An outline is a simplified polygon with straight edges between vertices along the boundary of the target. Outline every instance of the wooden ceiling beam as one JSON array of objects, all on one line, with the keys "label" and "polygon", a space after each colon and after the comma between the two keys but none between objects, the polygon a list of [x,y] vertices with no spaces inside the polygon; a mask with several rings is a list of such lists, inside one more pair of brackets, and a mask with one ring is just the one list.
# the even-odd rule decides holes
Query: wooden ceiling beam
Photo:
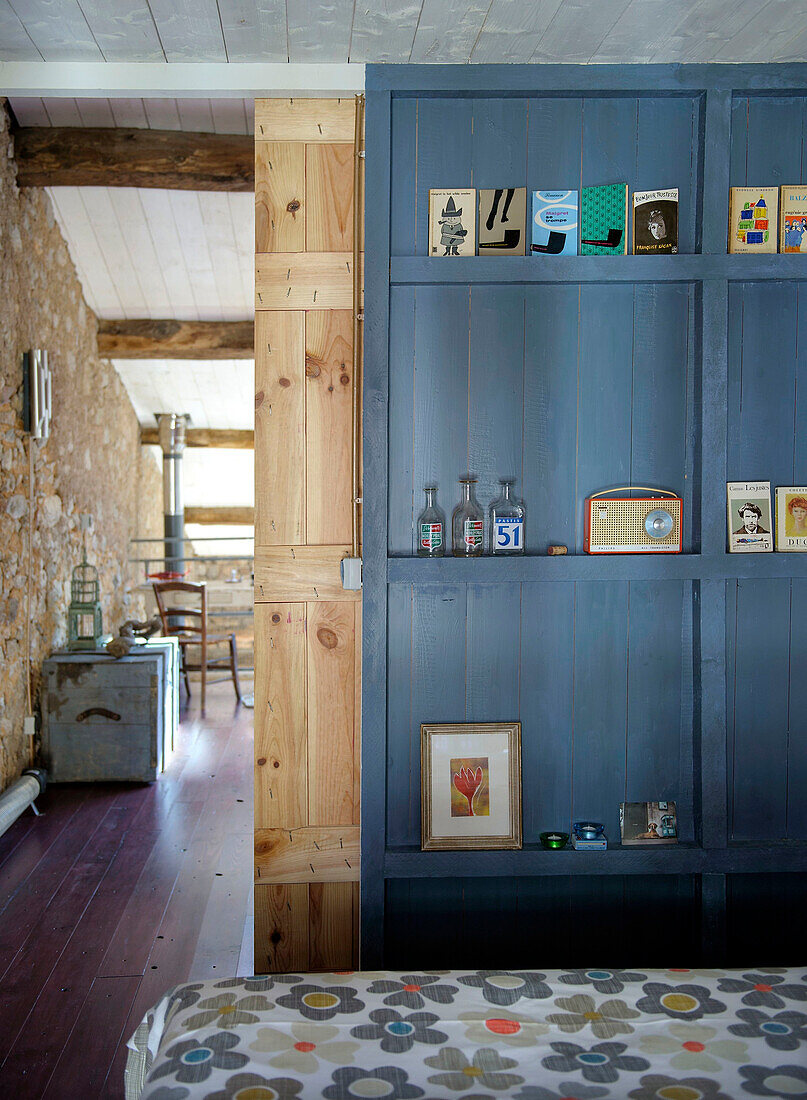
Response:
[{"label": "wooden ceiling beam", "polygon": [[254,508],[246,506],[229,506],[213,507],[200,506],[196,507],[186,507],[184,511],[185,524],[218,525],[254,525]]},{"label": "wooden ceiling beam", "polygon": [[254,324],[252,320],[232,322],[217,321],[209,322],[143,319],[139,320],[98,320],[98,353],[104,358],[127,359],[192,359],[196,360],[249,359],[254,358]]},{"label": "wooden ceiling beam", "polygon": [[[186,431],[186,446],[200,448],[254,449],[254,434],[253,430],[217,429],[197,428]],[[140,441],[142,445],[159,445],[159,434],[157,428],[141,428]]]},{"label": "wooden ceiling beam", "polygon": [[252,136],[118,128],[24,127],[15,130],[14,143],[18,185],[22,187],[72,186],[118,186],[206,191],[248,192],[254,190],[254,142]]}]

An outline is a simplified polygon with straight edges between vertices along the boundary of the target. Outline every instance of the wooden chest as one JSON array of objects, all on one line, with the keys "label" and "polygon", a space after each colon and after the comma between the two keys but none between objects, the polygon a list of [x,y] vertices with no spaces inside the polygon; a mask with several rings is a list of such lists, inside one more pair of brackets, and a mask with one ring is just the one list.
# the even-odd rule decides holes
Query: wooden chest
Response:
[{"label": "wooden chest", "polygon": [[166,703],[171,655],[166,649],[154,648],[119,660],[97,653],[67,653],[54,655],[44,662],[42,693],[43,732],[42,737],[43,758],[50,782],[125,781],[153,781],[163,769],[165,759]]}]

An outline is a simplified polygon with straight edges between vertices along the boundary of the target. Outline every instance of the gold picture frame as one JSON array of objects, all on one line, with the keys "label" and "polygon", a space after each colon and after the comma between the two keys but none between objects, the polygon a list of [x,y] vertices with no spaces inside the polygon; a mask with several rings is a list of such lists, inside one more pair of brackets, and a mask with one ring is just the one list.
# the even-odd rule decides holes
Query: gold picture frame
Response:
[{"label": "gold picture frame", "polygon": [[522,844],[521,763],[521,722],[500,723],[446,723],[421,725],[421,850],[461,850],[520,849]]}]

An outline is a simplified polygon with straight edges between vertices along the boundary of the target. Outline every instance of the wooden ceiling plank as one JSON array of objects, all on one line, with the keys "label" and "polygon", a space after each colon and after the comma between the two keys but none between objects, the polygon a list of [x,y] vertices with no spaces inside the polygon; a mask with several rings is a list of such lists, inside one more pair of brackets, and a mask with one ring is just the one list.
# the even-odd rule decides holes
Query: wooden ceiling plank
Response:
[{"label": "wooden ceiling plank", "polygon": [[450,63],[467,61],[483,25],[491,0],[424,0],[412,48],[411,61],[423,63]]},{"label": "wooden ceiling plank", "polygon": [[128,245],[128,232],[124,232],[112,199],[112,193],[105,187],[80,188],[79,193],[108,270],[123,307],[123,316],[145,316],[146,304],[140,281],[140,275],[130,253]]},{"label": "wooden ceiling plank", "polygon": [[215,133],[245,134],[249,133],[246,114],[244,108],[244,101],[240,99],[213,99],[209,101],[214,131]]},{"label": "wooden ceiling plank", "polygon": [[683,14],[690,10],[701,0],[682,0],[676,4],[671,4],[664,0],[632,0],[628,6],[606,36],[594,56],[597,63],[618,63],[633,52],[637,62],[645,63],[650,61],[669,40],[672,33],[681,22]]},{"label": "wooden ceiling plank", "polygon": [[[510,0],[493,0],[486,19],[472,51],[471,58],[475,63],[495,62],[514,63],[528,63],[546,28],[564,0],[527,0],[517,4]],[[654,0],[641,0],[651,4]]]},{"label": "wooden ceiling plank", "polygon": [[49,125],[53,127],[81,127],[82,123],[76,100],[70,97],[44,97],[43,102],[49,118]]},{"label": "wooden ceiling plank", "polygon": [[115,316],[122,316],[124,308],[114,284],[103,253],[98,243],[92,223],[88,216],[80,191],[76,188],[59,188],[50,193],[60,227],[69,227],[67,234],[70,241],[71,257],[77,269],[88,304],[96,314],[111,310]]},{"label": "wooden ceiling plank", "polygon": [[213,270],[213,265],[202,219],[199,194],[191,191],[172,191],[169,195],[169,201],[175,220],[191,282],[191,286],[201,319],[228,319],[220,298]]},{"label": "wooden ceiling plank", "polygon": [[118,127],[129,128],[150,128],[143,99],[139,98],[110,99],[110,104],[114,120],[114,124]]},{"label": "wooden ceiling plank", "polygon": [[80,0],[82,11],[92,34],[107,62],[127,61],[136,62],[162,62],[166,60],[148,4],[145,0],[136,3],[131,0]]},{"label": "wooden ceiling plank", "polygon": [[45,61],[104,61],[104,55],[93,37],[77,0],[62,0],[57,5],[50,0],[14,0],[14,11],[29,37]]},{"label": "wooden ceiling plank", "polygon": [[[388,0],[382,5],[372,6],[365,4],[357,4],[354,17],[349,58],[357,62],[403,63],[409,61],[422,0]],[[501,0],[506,4],[512,4],[512,0]]]},{"label": "wooden ceiling plank", "polygon": [[[254,431],[247,429],[225,429],[191,428],[186,432],[186,446],[190,448],[203,448],[237,450],[249,450],[254,449]],[[158,429],[143,427],[140,432],[140,443],[145,446],[159,445],[159,436]]]},{"label": "wooden ceiling plank", "polygon": [[332,0],[326,5],[319,0],[287,0],[288,58],[290,62],[344,62],[348,56],[353,16],[354,0]]},{"label": "wooden ceiling plank", "polygon": [[211,260],[213,277],[222,307],[221,319],[227,320],[243,317],[239,293],[241,272],[228,200],[229,196],[222,193],[207,193],[199,197],[199,204],[205,236]]},{"label": "wooden ceiling plank", "polygon": [[167,62],[193,61],[226,62],[227,57],[216,0],[149,0],[149,4],[165,54]]},{"label": "wooden ceiling plank", "polygon": [[[170,194],[167,190],[145,189],[138,192],[154,246],[159,248],[162,273],[168,293],[168,298],[165,305],[171,316],[199,321],[200,316],[193,293],[182,245],[169,200]],[[107,317],[121,317],[122,313],[118,312]]]},{"label": "wooden ceiling plank", "polygon": [[24,62],[43,60],[42,55],[33,42],[16,13],[10,6],[7,0],[0,0],[0,60]]},{"label": "wooden ceiling plank", "polygon": [[[13,97],[9,102],[18,126],[49,126],[50,122],[42,97],[29,96],[27,97]],[[2,14],[2,9],[0,5],[0,40],[2,40],[3,33]],[[0,0],[1,5],[8,0]]]},{"label": "wooden ceiling plank", "polygon": [[196,134],[110,127],[88,128],[79,133],[59,126],[23,128],[17,132],[15,144],[19,186],[130,186],[198,191],[252,191],[254,186],[253,143],[247,135]]},{"label": "wooden ceiling plank", "polygon": [[156,99],[144,98],[144,106],[150,128],[156,130],[167,130],[178,131],[182,128],[177,105],[177,100],[173,98]]},{"label": "wooden ceiling plank", "polygon": [[122,255],[129,258],[142,295],[144,309],[138,316],[158,316],[173,302],[164,278],[158,247],[152,237],[140,198],[142,191],[132,188],[122,188],[105,191],[115,212],[125,246],[125,251]]},{"label": "wooden ceiling plank", "polygon": [[629,5],[630,0],[599,0],[599,4],[591,6],[586,0],[567,0],[560,7],[541,38],[531,59],[535,62],[587,63],[598,51],[610,32]]},{"label": "wooden ceiling plank", "polygon": [[176,102],[182,129],[183,132],[215,133],[210,100],[202,99],[178,98]]},{"label": "wooden ceiling plank", "polygon": [[137,319],[133,320],[103,320],[98,323],[98,352],[104,358],[127,359],[159,359],[212,360],[253,359],[253,342],[254,324],[252,320],[244,321],[198,322],[192,321]]},{"label": "wooden ceiling plank", "polygon": [[285,0],[263,0],[259,3],[254,0],[218,0],[221,21],[229,62],[288,62],[288,53]]}]

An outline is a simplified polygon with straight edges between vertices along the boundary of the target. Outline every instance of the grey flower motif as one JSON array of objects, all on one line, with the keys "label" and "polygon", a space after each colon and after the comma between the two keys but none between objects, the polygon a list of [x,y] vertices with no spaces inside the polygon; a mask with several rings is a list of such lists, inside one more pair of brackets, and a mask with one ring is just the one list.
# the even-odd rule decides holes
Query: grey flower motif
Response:
[{"label": "grey flower motif", "polygon": [[[371,1070],[365,1070],[352,1067],[346,1067],[335,1070],[332,1074],[333,1083],[322,1090],[322,1097],[326,1100],[354,1100],[359,1096],[383,1096],[384,1100],[414,1100],[424,1095],[423,1089],[409,1082],[407,1072],[395,1066],[386,1066]],[[380,1082],[375,1086],[356,1087],[358,1083],[367,1081]],[[389,1088],[382,1092],[381,1082],[386,1082]]]},{"label": "grey flower motif", "polygon": [[780,1065],[776,1067],[767,1067],[749,1065],[740,1067],[739,1072],[745,1079],[742,1084],[742,1089],[753,1095],[782,1097],[803,1096],[807,1091],[807,1067],[795,1065]]},{"label": "grey flower motif", "polygon": [[266,1097],[266,1100],[298,1100],[302,1086],[302,1082],[291,1078],[276,1078],[268,1079],[257,1073],[239,1073],[228,1079],[225,1084],[223,1089],[210,1093],[205,1093],[205,1100],[234,1100],[244,1090],[244,1095]]},{"label": "grey flower motif", "polygon": [[168,994],[171,1003],[170,1008],[170,1012],[180,1011],[186,1008],[190,1007],[198,1001],[201,995],[200,991],[204,988],[204,983],[191,983],[178,986]]},{"label": "grey flower motif", "polygon": [[207,1079],[214,1068],[228,1070],[241,1069],[247,1062],[249,1058],[232,1050],[240,1041],[238,1036],[225,1032],[217,1032],[199,1040],[191,1039],[178,1042],[166,1050],[166,1061],[153,1068],[151,1072],[152,1081],[173,1073],[178,1082],[191,1084],[201,1082]]},{"label": "grey flower motif", "polygon": [[625,970],[616,970],[598,969],[588,970],[576,969],[560,975],[559,980],[565,984],[576,985],[582,985],[591,984],[597,992],[610,994],[622,992],[626,984],[647,981],[647,974]]},{"label": "grey flower motif", "polygon": [[640,1086],[627,1094],[633,1100],[658,1100],[662,1089],[669,1089],[667,1095],[678,1096],[697,1096],[701,1100],[732,1100],[732,1097],[720,1091],[719,1082],[713,1079],[690,1077],[682,1079],[670,1077],[662,1074],[651,1074],[640,1078]]},{"label": "grey flower motif", "polygon": [[221,989],[239,988],[249,993],[266,993],[274,988],[279,984],[290,985],[304,981],[301,975],[287,974],[279,975],[258,975],[246,977],[222,980],[214,983],[214,988]]},{"label": "grey flower motif", "polygon": [[518,1066],[518,1062],[514,1059],[503,1057],[493,1048],[479,1048],[470,1059],[457,1047],[443,1047],[438,1054],[424,1059],[425,1064],[435,1069],[443,1071],[428,1078],[429,1083],[459,1092],[479,1086],[486,1088],[499,1095],[516,1085],[525,1083],[523,1077],[506,1071]]},{"label": "grey flower motif", "polygon": [[639,1072],[650,1068],[650,1063],[644,1058],[624,1054],[627,1048],[626,1044],[613,1042],[598,1043],[589,1048],[572,1043],[560,1042],[549,1044],[556,1054],[545,1057],[542,1061],[543,1066],[555,1072],[581,1072],[586,1080],[599,1083],[613,1083],[618,1079],[620,1071]]},{"label": "grey flower motif", "polygon": [[742,993],[742,1003],[750,1007],[763,1007],[781,1009],[786,1008],[785,999],[803,1001],[807,1000],[807,985],[798,985],[785,982],[785,977],[767,972],[752,972],[743,974],[742,978],[723,978],[718,983],[718,988],[721,992]]},{"label": "grey flower motif", "polygon": [[259,1022],[260,1016],[255,1013],[268,1012],[275,1008],[274,1002],[263,996],[254,994],[239,998],[235,992],[227,992],[199,1001],[196,1007],[200,1010],[183,1021],[183,1030],[188,1031],[213,1025],[228,1029]]},{"label": "grey flower motif", "polygon": [[595,1037],[603,1039],[612,1038],[621,1033],[630,1035],[635,1029],[626,1021],[640,1017],[640,1013],[628,1007],[625,1001],[615,998],[607,999],[597,1005],[593,997],[586,994],[576,994],[571,997],[555,999],[555,1004],[566,1011],[547,1015],[547,1022],[558,1026],[562,1031],[572,1033],[580,1031],[589,1025]]},{"label": "grey flower motif", "polygon": [[688,1021],[698,1019],[707,1014],[721,1013],[726,1010],[726,1005],[711,996],[710,991],[707,987],[689,984],[679,985],[672,985],[651,982],[643,986],[644,996],[637,1001],[636,1008],[643,1012],[650,1014],[662,1013],[673,1018]]},{"label": "grey flower motif", "polygon": [[609,1095],[610,1090],[601,1086],[580,1084],[575,1082],[562,1082],[559,1087],[559,1091],[534,1085],[528,1085],[518,1093],[514,1094],[514,1100],[568,1100],[573,1097],[577,1100],[595,1100]]},{"label": "grey flower motif", "polygon": [[351,1035],[357,1038],[367,1040],[379,1039],[382,1050],[388,1053],[401,1053],[411,1050],[415,1042],[434,1045],[446,1042],[448,1037],[445,1033],[432,1027],[440,1018],[435,1014],[426,1012],[412,1013],[406,1016],[393,1009],[386,1008],[371,1011],[369,1017],[372,1023],[359,1025],[351,1029]]},{"label": "grey flower motif", "polygon": [[345,986],[325,986],[303,983],[293,987],[288,994],[276,999],[277,1005],[296,1010],[308,1019],[316,1021],[328,1020],[339,1014],[350,1014],[361,1011],[365,1003],[358,999],[354,988]]},{"label": "grey flower motif", "polygon": [[776,1050],[788,1051],[797,1049],[801,1043],[807,1042],[807,1015],[793,1010],[785,1011],[770,1015],[756,1009],[739,1009],[735,1015],[745,1022],[729,1026],[727,1030],[736,1035],[749,1038],[763,1038],[768,1046]]},{"label": "grey flower motif", "polygon": [[458,991],[457,986],[441,983],[439,974],[405,974],[398,980],[386,979],[373,981],[368,987],[368,994],[383,994],[384,1004],[393,1007],[401,1007],[412,1010],[425,1008],[425,998],[435,1003],[444,1004],[452,1003]]},{"label": "grey flower motif", "polygon": [[546,974],[535,972],[516,972],[488,970],[460,977],[458,981],[467,986],[480,988],[486,1001],[501,1006],[510,1006],[523,997],[530,999],[543,999],[551,996],[551,988],[544,982]]}]

